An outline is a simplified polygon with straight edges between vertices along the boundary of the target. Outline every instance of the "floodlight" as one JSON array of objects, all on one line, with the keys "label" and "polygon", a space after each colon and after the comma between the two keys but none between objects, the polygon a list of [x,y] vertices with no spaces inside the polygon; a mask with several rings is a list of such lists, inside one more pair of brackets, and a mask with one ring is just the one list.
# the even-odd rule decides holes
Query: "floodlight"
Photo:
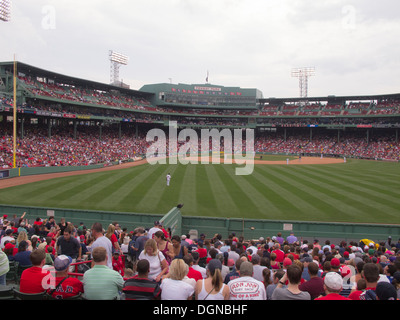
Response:
[{"label": "floodlight", "polygon": [[111,63],[110,74],[110,82],[113,84],[118,84],[119,80],[119,69],[120,65],[127,65],[128,63],[129,58],[125,55],[110,50],[109,53],[109,59]]},{"label": "floodlight", "polygon": [[315,68],[313,67],[304,67],[302,68],[293,68],[291,73],[292,77],[296,77],[299,78],[300,96],[301,98],[305,98],[308,97],[308,77],[316,75],[315,74]]},{"label": "floodlight", "polygon": [[114,52],[115,51],[110,51],[109,57],[110,55],[110,61],[115,62],[116,62],[123,65],[127,65],[128,63],[129,58],[126,56],[120,53]]},{"label": "floodlight", "polygon": [[5,21],[9,21],[11,17],[11,1],[9,0],[0,0],[0,20]]}]

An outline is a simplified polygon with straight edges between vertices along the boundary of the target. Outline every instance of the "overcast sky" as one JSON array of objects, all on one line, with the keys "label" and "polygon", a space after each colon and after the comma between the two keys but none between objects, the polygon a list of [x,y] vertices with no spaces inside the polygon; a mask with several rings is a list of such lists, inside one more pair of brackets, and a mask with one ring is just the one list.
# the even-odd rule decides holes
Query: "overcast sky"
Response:
[{"label": "overcast sky", "polygon": [[260,89],[265,97],[299,97],[299,79],[291,77],[291,69],[299,67],[315,67],[316,74],[309,79],[309,96],[400,93],[400,2],[395,0],[356,0],[352,1],[328,0],[119,0],[112,1],[97,0],[12,0],[12,21],[0,24],[0,61],[11,61],[16,53],[17,60],[42,68],[72,76],[106,83],[110,83],[110,63],[108,59],[109,49],[129,56],[129,65],[120,67],[120,78],[134,89],[139,89],[145,84],[168,82],[192,84],[203,84],[209,71],[210,84]]}]

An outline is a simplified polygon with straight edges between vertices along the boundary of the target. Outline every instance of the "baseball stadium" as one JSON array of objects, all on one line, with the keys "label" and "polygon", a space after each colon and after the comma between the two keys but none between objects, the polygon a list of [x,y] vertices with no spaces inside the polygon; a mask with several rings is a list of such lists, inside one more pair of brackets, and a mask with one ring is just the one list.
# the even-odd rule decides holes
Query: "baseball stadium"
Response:
[{"label": "baseball stadium", "polygon": [[[161,221],[176,234],[207,235],[235,233],[249,239],[280,233],[287,236],[291,232],[305,238],[339,238],[347,240],[369,238],[379,241],[387,239],[388,234],[398,240],[400,233],[400,144],[399,139],[400,117],[400,94],[339,96],[290,98],[267,98],[256,88],[228,87],[206,83],[200,84],[164,83],[148,84],[136,91],[123,84],[106,84],[57,73],[20,62],[1,62],[0,67],[0,110],[1,132],[0,155],[0,213],[9,215],[26,212],[31,220],[53,216],[57,219],[64,217],[73,224],[116,221],[131,230],[137,226],[152,227],[155,220]],[[199,134],[205,130],[217,130],[222,138],[209,143],[217,144],[217,155],[221,163],[204,163],[189,157],[186,164],[168,161],[173,154],[165,153],[167,161],[151,164],[146,160],[146,152],[154,142],[146,138],[151,129],[158,129],[169,134],[173,122],[178,133],[188,129]],[[250,175],[236,175],[234,170],[241,166],[235,162],[227,164],[222,160],[232,156],[224,147],[223,133],[236,131],[244,134],[240,152],[246,152],[245,134],[250,130],[254,133],[254,169]],[[189,145],[186,135],[183,140],[175,141],[179,149]],[[165,181],[167,173],[171,175],[170,186]]]}]

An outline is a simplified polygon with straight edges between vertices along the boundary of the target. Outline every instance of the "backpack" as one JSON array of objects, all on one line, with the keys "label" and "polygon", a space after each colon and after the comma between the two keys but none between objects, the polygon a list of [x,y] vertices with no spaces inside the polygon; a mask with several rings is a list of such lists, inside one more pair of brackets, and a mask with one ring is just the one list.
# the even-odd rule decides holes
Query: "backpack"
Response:
[{"label": "backpack", "polygon": [[377,296],[375,290],[374,290],[368,289],[370,290],[367,290],[360,295],[360,300],[377,300]]}]

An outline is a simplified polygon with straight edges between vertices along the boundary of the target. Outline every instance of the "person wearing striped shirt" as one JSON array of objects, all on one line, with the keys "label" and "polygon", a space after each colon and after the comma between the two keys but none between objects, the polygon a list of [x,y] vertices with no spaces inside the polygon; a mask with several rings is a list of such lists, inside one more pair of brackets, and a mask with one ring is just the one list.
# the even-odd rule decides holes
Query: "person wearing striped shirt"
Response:
[{"label": "person wearing striped shirt", "polygon": [[94,265],[91,269],[85,272],[83,277],[84,295],[87,300],[120,300],[120,296],[124,283],[123,277],[118,272],[111,269],[107,266],[108,257],[106,249],[103,247],[95,247],[92,252],[92,258]]},{"label": "person wearing striped shirt", "polygon": [[126,280],[123,289],[124,300],[159,300],[161,296],[161,291],[159,283],[149,279],[148,276],[150,269],[150,264],[148,260],[145,259],[138,261],[136,268],[138,273],[138,274]]}]

